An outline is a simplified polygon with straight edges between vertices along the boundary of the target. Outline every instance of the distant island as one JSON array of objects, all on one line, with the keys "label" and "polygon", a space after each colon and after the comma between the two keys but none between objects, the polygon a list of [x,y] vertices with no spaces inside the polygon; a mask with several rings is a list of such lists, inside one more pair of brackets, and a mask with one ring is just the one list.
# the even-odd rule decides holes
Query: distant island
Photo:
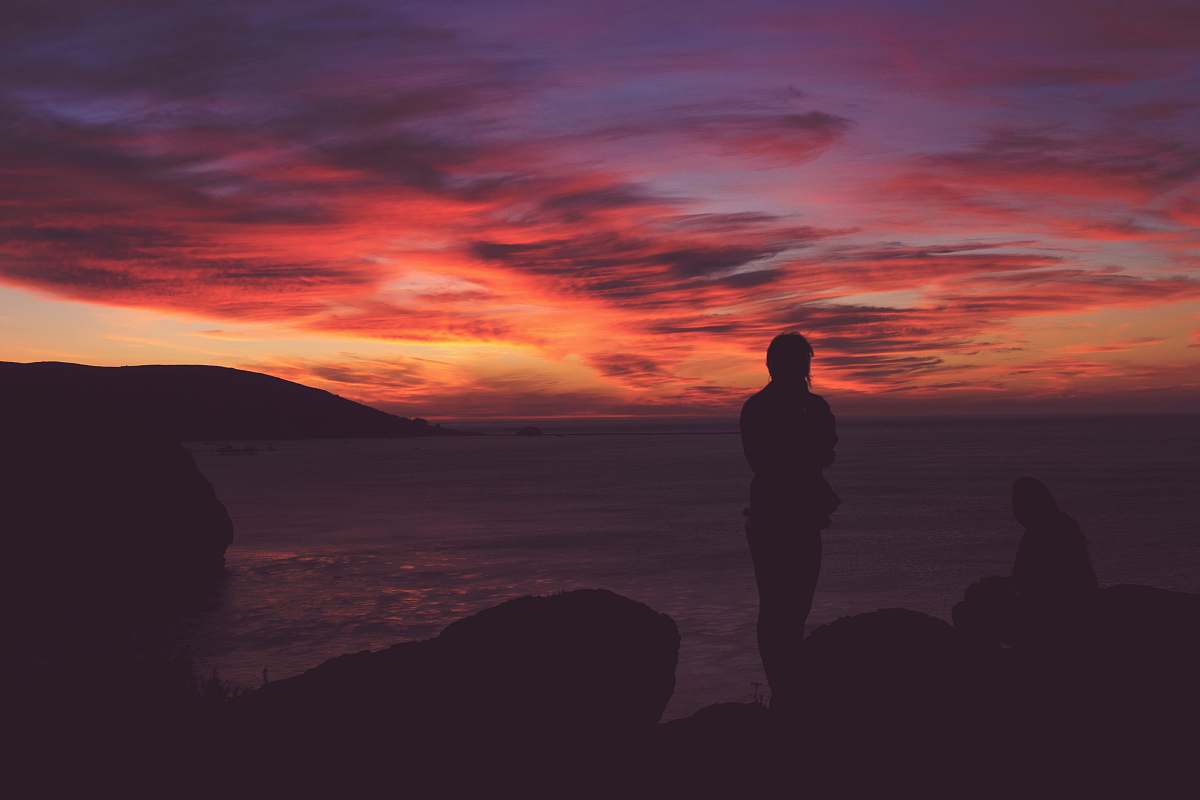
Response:
[{"label": "distant island", "polygon": [[300,439],[325,438],[387,438],[464,435],[421,419],[400,417],[322,390],[257,372],[205,365],[159,365],[103,367],[57,362],[16,363],[0,361],[0,391],[10,423],[85,429],[103,426],[112,431],[150,431],[181,441]]}]

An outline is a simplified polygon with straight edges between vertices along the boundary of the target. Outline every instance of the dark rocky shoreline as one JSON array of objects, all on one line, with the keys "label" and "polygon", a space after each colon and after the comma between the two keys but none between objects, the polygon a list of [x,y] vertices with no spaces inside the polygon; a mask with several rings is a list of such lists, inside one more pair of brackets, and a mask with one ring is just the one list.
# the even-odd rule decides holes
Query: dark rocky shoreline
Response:
[{"label": "dark rocky shoreline", "polygon": [[894,793],[965,797],[998,794],[1107,796],[1121,778],[1132,780],[1138,796],[1173,796],[1172,782],[1187,781],[1200,737],[1200,595],[1127,585],[1092,590],[1071,618],[1014,645],[983,640],[944,620],[899,608],[840,618],[807,636],[788,707],[719,702],[681,720],[659,722],[674,689],[680,634],[671,618],[602,588],[515,599],[455,622],[433,639],[338,657],[297,676],[242,693],[194,675],[189,660],[159,637],[171,617],[221,580],[221,560],[233,533],[223,507],[182,447],[152,439],[54,438],[17,432],[9,437],[25,461],[21,482],[8,482],[5,503],[19,531],[10,582],[9,718],[21,735],[17,763],[54,789],[84,778],[93,786],[131,786],[161,796],[180,788],[220,793],[373,795],[386,786],[438,797],[490,792],[567,796],[874,796]]},{"label": "dark rocky shoreline", "polygon": [[[74,682],[64,689],[62,670],[48,685],[26,680],[27,700],[41,693],[22,729],[39,732],[35,757],[95,758],[135,779],[164,768],[205,781],[303,795],[316,786],[331,786],[356,797],[400,779],[412,790],[458,797],[481,790],[614,796],[806,795],[864,796],[920,790],[930,796],[976,796],[1013,791],[1036,797],[1051,784],[1102,797],[1119,775],[1146,784],[1186,779],[1197,743],[1200,596],[1133,585],[1099,589],[1094,608],[1097,636],[1074,637],[1069,647],[982,649],[947,622],[900,608],[847,617],[817,629],[805,642],[801,696],[786,710],[755,703],[717,703],[681,720],[658,722],[672,692],[679,639],[673,620],[641,604],[600,589],[513,600],[453,623],[437,638],[338,657],[298,676],[232,696],[186,679],[176,663],[148,661],[120,684],[97,668],[95,649],[75,663]],[[154,755],[150,762],[113,761],[117,751]]]}]

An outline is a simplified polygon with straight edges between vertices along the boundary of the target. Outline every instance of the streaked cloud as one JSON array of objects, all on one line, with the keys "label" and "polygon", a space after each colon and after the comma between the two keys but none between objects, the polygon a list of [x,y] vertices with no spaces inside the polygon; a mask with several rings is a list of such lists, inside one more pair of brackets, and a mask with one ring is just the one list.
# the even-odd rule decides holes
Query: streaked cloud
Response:
[{"label": "streaked cloud", "polygon": [[[1200,293],[1200,109],[1189,90],[1200,77],[1196,8],[1173,0],[936,5],[865,2],[818,4],[614,5],[559,4],[553,14],[524,3],[404,6],[379,2],[34,4],[17,0],[0,36],[0,303],[49,303],[59,314],[19,314],[25,328],[10,357],[79,353],[113,363],[151,351],[272,371],[409,413],[473,415],[725,413],[762,378],[761,349],[782,328],[808,331],[818,348],[818,383],[852,403],[1039,401],[1070,396],[1083,405],[1117,375],[1136,389],[1189,398]],[[1124,315],[1133,321],[1118,334],[1081,342],[1069,326],[1089,315]],[[142,321],[109,328],[86,308],[122,309]],[[92,328],[99,350],[64,332],[64,319]]]}]

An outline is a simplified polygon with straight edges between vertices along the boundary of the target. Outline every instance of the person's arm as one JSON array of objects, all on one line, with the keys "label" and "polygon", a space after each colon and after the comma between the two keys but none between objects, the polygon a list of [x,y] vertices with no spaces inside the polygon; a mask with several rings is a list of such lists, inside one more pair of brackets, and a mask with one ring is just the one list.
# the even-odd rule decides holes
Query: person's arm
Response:
[{"label": "person's arm", "polygon": [[758,421],[754,406],[754,398],[750,397],[744,404],[740,415],[739,424],[744,455],[752,471],[757,475],[762,467],[761,444]]},{"label": "person's arm", "polygon": [[815,407],[817,423],[814,427],[815,432],[814,451],[817,457],[817,463],[824,468],[832,465],[835,459],[835,450],[838,439],[836,428],[836,419],[827,402],[819,396],[814,396],[817,401]]}]

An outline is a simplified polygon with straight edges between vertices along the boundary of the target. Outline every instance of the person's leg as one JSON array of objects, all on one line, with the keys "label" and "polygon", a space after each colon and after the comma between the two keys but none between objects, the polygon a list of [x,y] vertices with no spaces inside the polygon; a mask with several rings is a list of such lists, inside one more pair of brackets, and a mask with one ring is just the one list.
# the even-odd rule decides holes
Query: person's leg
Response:
[{"label": "person's leg", "polygon": [[795,582],[796,604],[794,612],[797,618],[799,632],[802,636],[812,607],[821,567],[823,548],[820,531],[801,530],[793,534],[792,556],[790,560],[795,566]]},{"label": "person's leg", "polygon": [[818,531],[799,531],[792,527],[772,523],[777,521],[760,519],[748,523],[747,530],[759,594],[759,609],[757,631],[760,656],[772,693],[773,707],[789,694],[790,685],[798,678],[800,651],[807,617],[811,609],[821,561],[821,539]]},{"label": "person's leg", "polygon": [[757,641],[761,661],[773,695],[778,692],[785,673],[781,633],[784,628],[783,621],[786,610],[786,600],[781,594],[781,587],[787,579],[779,546],[781,536],[762,518],[747,520],[746,528],[758,594]]}]

